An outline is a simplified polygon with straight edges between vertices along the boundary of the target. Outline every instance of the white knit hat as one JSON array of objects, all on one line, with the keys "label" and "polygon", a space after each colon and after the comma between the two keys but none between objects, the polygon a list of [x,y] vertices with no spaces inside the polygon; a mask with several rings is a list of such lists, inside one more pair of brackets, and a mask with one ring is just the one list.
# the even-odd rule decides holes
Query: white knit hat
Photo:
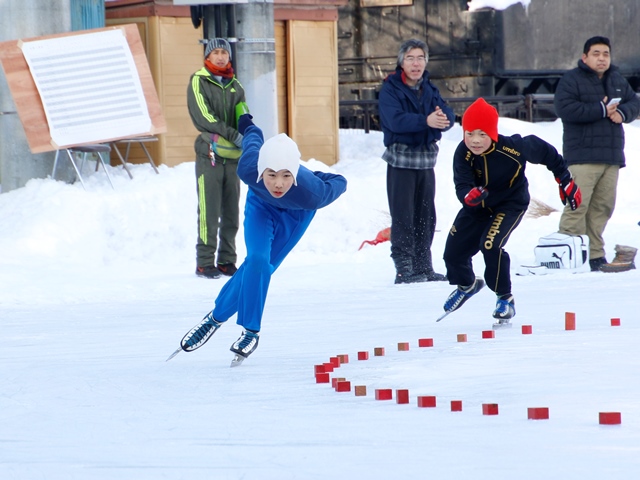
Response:
[{"label": "white knit hat", "polygon": [[258,174],[258,183],[260,180],[265,170],[269,168],[277,172],[281,170],[288,170],[293,175],[294,185],[297,185],[297,175],[299,168],[299,164],[301,157],[297,144],[289,137],[286,134],[282,133],[268,139],[263,145],[260,150],[257,166]]}]

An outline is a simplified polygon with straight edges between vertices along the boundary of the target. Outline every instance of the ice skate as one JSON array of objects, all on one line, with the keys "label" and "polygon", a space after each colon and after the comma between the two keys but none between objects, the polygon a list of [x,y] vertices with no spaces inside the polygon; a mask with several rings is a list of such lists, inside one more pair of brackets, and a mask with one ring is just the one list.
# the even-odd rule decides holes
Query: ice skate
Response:
[{"label": "ice skate", "polygon": [[223,323],[216,320],[213,316],[212,312],[211,312],[205,316],[202,321],[190,330],[182,339],[179,348],[174,351],[165,361],[169,361],[182,351],[190,352],[204,345]]},{"label": "ice skate", "polygon": [[485,282],[481,278],[476,278],[473,284],[466,288],[459,285],[448,297],[444,305],[445,313],[439,317],[436,321],[439,321],[462,306],[467,300],[477,293],[485,286]]},{"label": "ice skate", "polygon": [[506,295],[508,296],[498,297],[496,305],[496,308],[493,313],[493,317],[497,319],[493,326],[494,328],[509,327],[511,326],[510,319],[515,316],[515,301],[513,295]]},{"label": "ice skate", "polygon": [[242,334],[235,343],[231,346],[230,351],[234,352],[235,354],[230,366],[233,367],[239,366],[246,358],[254,352],[258,345],[259,339],[259,332],[253,332],[245,329]]},{"label": "ice skate", "polygon": [[223,323],[218,321],[213,316],[213,312],[211,312],[205,316],[201,322],[190,330],[183,338],[181,342],[181,347],[185,352],[190,352],[204,345]]}]

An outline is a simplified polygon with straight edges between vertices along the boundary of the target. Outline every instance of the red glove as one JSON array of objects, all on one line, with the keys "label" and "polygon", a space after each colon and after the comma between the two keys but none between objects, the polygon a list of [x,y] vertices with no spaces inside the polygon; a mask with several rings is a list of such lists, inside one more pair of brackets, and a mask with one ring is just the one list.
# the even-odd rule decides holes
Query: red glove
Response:
[{"label": "red glove", "polygon": [[581,197],[581,192],[579,188],[575,183],[572,177],[569,175],[564,175],[562,179],[556,177],[556,180],[559,184],[559,192],[561,201],[565,205],[569,204],[571,210],[576,210],[580,206],[582,198]]},{"label": "red glove", "polygon": [[489,193],[484,187],[480,186],[474,188],[470,190],[464,198],[464,203],[469,206],[474,207],[480,205],[483,200],[486,199]]}]

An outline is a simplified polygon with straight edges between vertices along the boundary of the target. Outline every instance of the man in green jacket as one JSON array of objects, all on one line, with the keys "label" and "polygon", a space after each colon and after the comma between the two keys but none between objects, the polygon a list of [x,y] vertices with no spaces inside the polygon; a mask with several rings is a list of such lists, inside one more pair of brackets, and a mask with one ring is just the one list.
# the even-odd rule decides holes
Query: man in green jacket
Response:
[{"label": "man in green jacket", "polygon": [[207,278],[219,278],[221,274],[230,276],[235,274],[237,257],[235,239],[239,226],[239,205],[240,183],[236,170],[241,151],[242,136],[237,129],[237,117],[248,112],[244,89],[234,74],[231,62],[232,54],[229,42],[221,37],[208,40],[205,50],[204,67],[192,74],[187,91],[188,109],[195,127],[200,133],[195,141],[198,206],[198,237],[196,247],[196,275]]}]

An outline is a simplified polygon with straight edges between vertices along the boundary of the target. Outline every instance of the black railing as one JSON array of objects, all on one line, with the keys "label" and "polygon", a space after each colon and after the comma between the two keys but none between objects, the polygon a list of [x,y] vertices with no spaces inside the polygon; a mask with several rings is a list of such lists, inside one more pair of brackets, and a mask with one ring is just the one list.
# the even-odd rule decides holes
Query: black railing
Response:
[{"label": "black railing", "polygon": [[[495,106],[501,116],[509,117],[531,122],[540,121],[551,121],[557,118],[553,106],[554,94],[531,94],[527,95],[515,95],[493,96],[484,97],[487,102]],[[347,100],[339,102],[340,114],[340,128],[364,129],[367,134],[370,130],[381,130],[378,112],[378,100],[367,99],[369,100]],[[456,114],[456,120],[458,123],[463,112],[477,97],[456,97],[446,99]]]}]

